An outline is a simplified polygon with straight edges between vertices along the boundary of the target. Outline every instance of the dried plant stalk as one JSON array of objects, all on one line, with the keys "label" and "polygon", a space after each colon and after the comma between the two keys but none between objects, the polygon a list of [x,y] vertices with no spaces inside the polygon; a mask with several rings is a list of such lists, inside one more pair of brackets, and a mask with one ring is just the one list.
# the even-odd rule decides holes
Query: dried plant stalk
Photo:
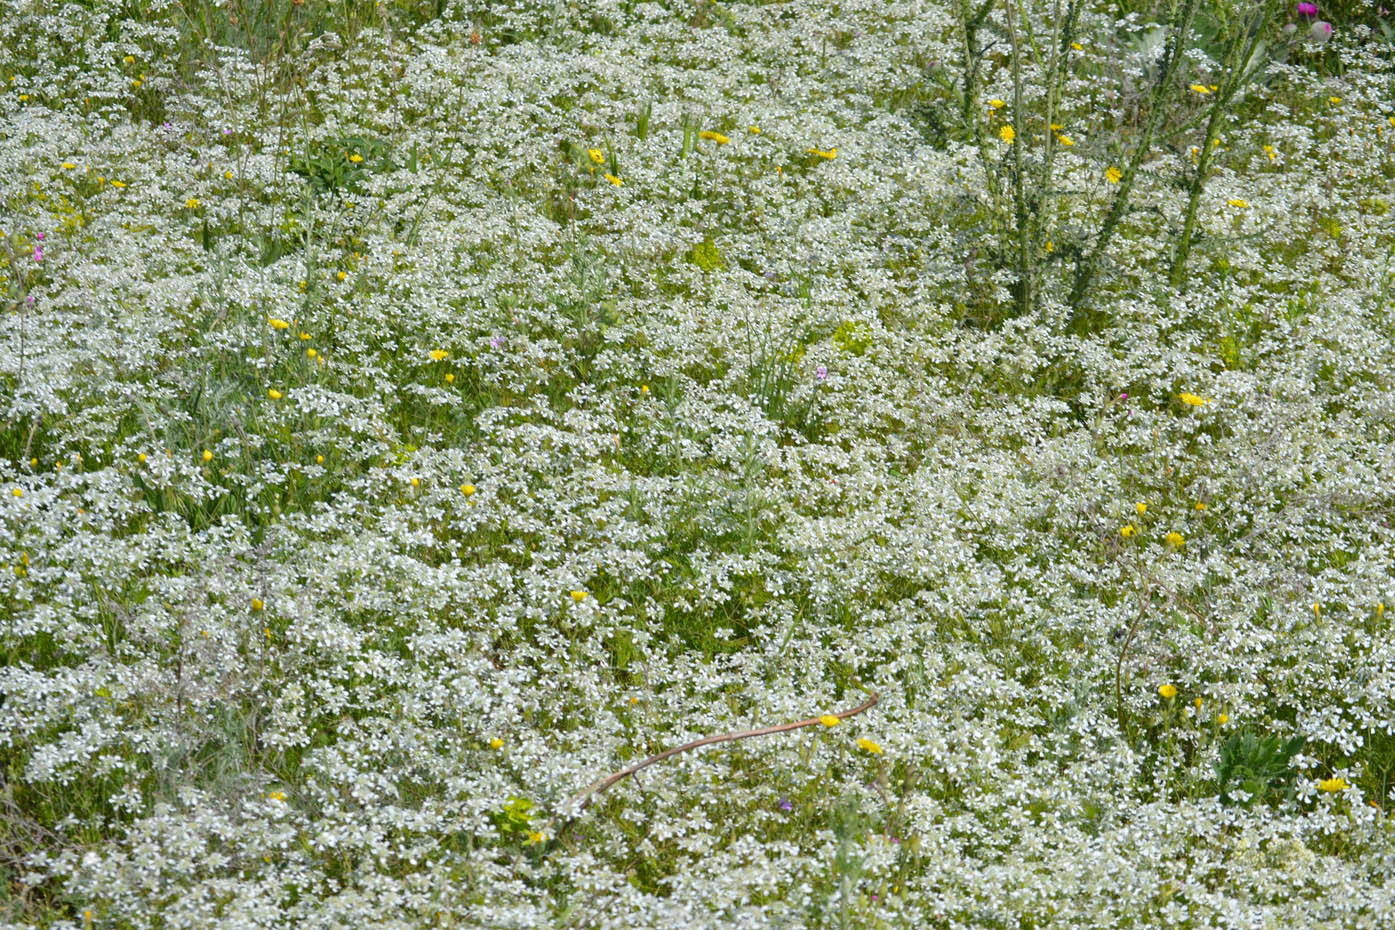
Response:
[{"label": "dried plant stalk", "polygon": [[[577,805],[573,816],[580,813],[593,797],[603,792],[624,779],[657,762],[703,746],[775,734],[820,724],[822,717],[816,716],[804,720],[754,729],[713,735],[672,748],[651,756],[600,779],[569,799],[567,808]],[[879,703],[879,693],[873,693],[867,701],[853,708],[830,715],[842,720],[862,713]]]}]

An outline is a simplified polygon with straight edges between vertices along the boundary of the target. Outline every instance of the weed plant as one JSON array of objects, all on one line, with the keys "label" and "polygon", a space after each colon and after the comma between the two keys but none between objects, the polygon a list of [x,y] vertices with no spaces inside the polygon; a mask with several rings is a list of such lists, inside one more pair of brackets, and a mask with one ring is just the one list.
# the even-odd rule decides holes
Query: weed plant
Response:
[{"label": "weed plant", "polygon": [[[1395,289],[1395,26],[1378,5],[1168,0],[599,3],[0,0],[0,923],[53,928],[357,927],[1382,927],[1394,924],[1394,610]],[[802,720],[809,726],[666,757],[579,809],[567,800],[608,773],[704,737]],[[872,693],[881,701],[853,718],[812,725]]]}]

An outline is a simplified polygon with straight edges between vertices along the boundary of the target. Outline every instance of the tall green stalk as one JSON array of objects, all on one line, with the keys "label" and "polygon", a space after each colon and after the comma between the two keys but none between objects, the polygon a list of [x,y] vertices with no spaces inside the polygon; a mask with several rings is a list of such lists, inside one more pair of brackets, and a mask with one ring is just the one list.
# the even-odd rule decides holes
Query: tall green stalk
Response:
[{"label": "tall green stalk", "polygon": [[1140,140],[1122,175],[1110,210],[1096,237],[1093,245],[1080,261],[1068,302],[1072,309],[1072,326],[1079,325],[1086,296],[1092,287],[1101,257],[1126,211],[1137,174],[1151,147],[1153,137],[1163,117],[1163,100],[1169,88],[1174,85],[1195,16],[1199,0],[1184,0],[1169,35],[1161,69],[1150,99],[1149,112]]},{"label": "tall green stalk", "polygon": [[1230,40],[1225,63],[1225,76],[1216,94],[1208,115],[1205,137],[1198,156],[1196,169],[1189,186],[1189,200],[1182,232],[1177,244],[1169,276],[1169,285],[1174,288],[1180,287],[1185,277],[1186,265],[1197,223],[1197,209],[1209,176],[1222,122],[1231,109],[1231,102],[1240,89],[1248,83],[1260,66],[1253,61],[1259,48],[1261,34],[1275,14],[1277,5],[1269,1],[1255,9],[1248,21]]},{"label": "tall green stalk", "polygon": [[1006,2],[1004,9],[1011,45],[1011,68],[1013,83],[1013,109],[1012,116],[1014,139],[1012,144],[1013,170],[1012,184],[1016,232],[1017,268],[1018,276],[1016,300],[1017,315],[1025,314],[1034,304],[1035,264],[1033,237],[1033,225],[1028,218],[1027,187],[1024,165],[1023,151],[1027,141],[1024,113],[1023,87],[1019,30],[1013,16],[1014,3]]},{"label": "tall green stalk", "polygon": [[964,126],[972,129],[976,146],[984,162],[985,178],[989,192],[996,204],[1000,197],[1001,191],[997,176],[988,163],[987,130],[977,113],[979,92],[978,71],[982,50],[977,47],[976,39],[978,30],[982,25],[991,9],[994,0],[984,0],[976,10],[972,8],[969,0],[959,0],[960,11],[964,84],[961,100],[961,118]]}]

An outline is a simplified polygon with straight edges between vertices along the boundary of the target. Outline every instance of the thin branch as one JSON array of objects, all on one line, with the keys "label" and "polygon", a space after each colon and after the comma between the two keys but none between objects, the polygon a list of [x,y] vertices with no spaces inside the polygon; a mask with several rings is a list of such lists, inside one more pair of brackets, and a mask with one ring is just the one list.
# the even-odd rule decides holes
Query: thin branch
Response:
[{"label": "thin branch", "polygon": [[[569,799],[567,807],[577,806],[572,816],[580,813],[590,802],[591,798],[603,792],[624,779],[655,763],[682,753],[708,745],[770,735],[820,724],[823,718],[817,716],[798,721],[748,730],[713,735],[666,750],[602,778]],[[867,701],[853,708],[830,715],[842,720],[862,713],[879,703],[879,693],[873,693]]]},{"label": "thin branch", "polygon": [[1139,628],[1146,615],[1148,604],[1151,597],[1152,583],[1151,579],[1144,579],[1141,564],[1139,570],[1142,586],[1140,592],[1139,611],[1129,628],[1119,653],[1115,673],[1116,711],[1118,726],[1125,740],[1132,746],[1132,741],[1127,724],[1127,717],[1122,696],[1122,683],[1124,667],[1128,651]]}]

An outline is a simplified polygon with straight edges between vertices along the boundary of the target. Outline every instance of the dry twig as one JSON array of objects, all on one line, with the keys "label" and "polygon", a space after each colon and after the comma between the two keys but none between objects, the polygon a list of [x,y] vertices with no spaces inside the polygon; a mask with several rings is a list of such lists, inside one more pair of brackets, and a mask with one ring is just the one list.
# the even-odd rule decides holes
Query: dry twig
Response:
[{"label": "dry twig", "polygon": [[[626,778],[653,764],[676,755],[708,745],[775,734],[820,724],[823,717],[816,716],[802,720],[778,725],[714,735],[690,742],[658,753],[602,778],[570,798],[566,808],[572,811],[570,818],[579,815],[594,797]],[[873,693],[867,701],[853,708],[830,715],[841,720],[860,714],[876,705],[879,700],[879,693]]]}]

